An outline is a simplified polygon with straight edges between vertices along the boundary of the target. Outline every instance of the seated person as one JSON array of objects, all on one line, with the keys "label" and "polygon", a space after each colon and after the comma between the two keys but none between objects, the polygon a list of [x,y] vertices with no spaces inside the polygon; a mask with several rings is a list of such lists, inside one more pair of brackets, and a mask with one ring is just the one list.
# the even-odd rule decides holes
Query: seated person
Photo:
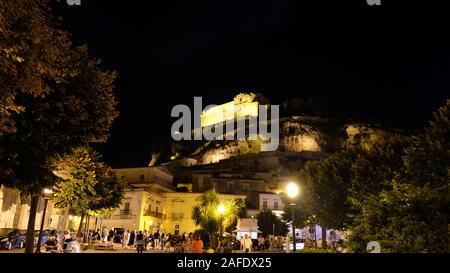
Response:
[{"label": "seated person", "polygon": [[68,241],[67,248],[65,250],[66,252],[75,253],[80,253],[81,251],[81,246],[79,242],[78,244],[77,238],[73,238],[69,243]]},{"label": "seated person", "polygon": [[51,236],[49,240],[46,241],[45,245],[46,251],[54,253],[56,252],[60,252],[58,242],[55,236]]}]

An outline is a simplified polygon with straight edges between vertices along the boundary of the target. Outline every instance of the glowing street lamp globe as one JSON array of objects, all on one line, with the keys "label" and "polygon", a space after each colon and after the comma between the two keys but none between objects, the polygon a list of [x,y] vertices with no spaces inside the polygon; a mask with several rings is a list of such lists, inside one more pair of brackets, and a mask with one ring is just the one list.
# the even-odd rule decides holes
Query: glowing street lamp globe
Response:
[{"label": "glowing street lamp globe", "polygon": [[299,192],[299,188],[297,184],[292,182],[286,186],[286,191],[287,195],[291,198],[296,198]]},{"label": "glowing street lamp globe", "polygon": [[54,192],[50,189],[46,188],[43,190],[43,194],[46,196],[50,195]]},{"label": "glowing street lamp globe", "polygon": [[[296,209],[296,205],[293,201],[290,205],[291,205],[291,211],[292,223],[291,222],[292,227],[293,247],[294,254],[296,251],[296,241],[295,226],[295,222],[296,216],[295,218]],[[292,182],[291,182],[287,184],[286,189],[286,194],[287,194],[289,198],[293,199],[297,197],[299,193],[299,187],[296,183]],[[290,250],[290,245],[286,247],[286,251]]]},{"label": "glowing street lamp globe", "polygon": [[225,206],[221,204],[220,206],[219,204],[218,211],[221,215],[223,214],[225,210]]}]

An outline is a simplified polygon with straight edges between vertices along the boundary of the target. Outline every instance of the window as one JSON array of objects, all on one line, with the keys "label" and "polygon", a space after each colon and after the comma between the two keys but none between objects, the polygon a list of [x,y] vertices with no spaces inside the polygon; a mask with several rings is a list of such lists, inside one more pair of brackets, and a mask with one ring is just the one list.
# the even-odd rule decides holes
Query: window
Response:
[{"label": "window", "polygon": [[227,182],[227,192],[230,193],[234,193],[234,182]]},{"label": "window", "polygon": [[197,187],[199,191],[203,190],[203,180],[204,179],[200,178],[197,183]]},{"label": "window", "polygon": [[130,214],[130,204],[129,202],[125,202],[124,205],[123,214],[128,215]]},{"label": "window", "polygon": [[267,200],[263,200],[263,209],[267,209]]},{"label": "window", "polygon": [[144,174],[141,174],[140,177],[140,182],[143,182],[145,177]]},{"label": "window", "polygon": [[274,209],[278,209],[278,201],[274,201]]}]

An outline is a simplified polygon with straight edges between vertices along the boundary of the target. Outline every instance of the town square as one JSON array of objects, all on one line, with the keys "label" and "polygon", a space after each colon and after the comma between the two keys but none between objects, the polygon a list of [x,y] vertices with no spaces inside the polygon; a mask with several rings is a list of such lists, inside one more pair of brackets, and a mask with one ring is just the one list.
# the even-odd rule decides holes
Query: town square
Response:
[{"label": "town square", "polygon": [[[405,13],[407,25],[398,24],[392,8],[381,1],[361,1],[351,13],[348,8],[354,4],[335,2],[326,8],[287,1],[165,2],[151,3],[112,1],[0,0],[0,257],[73,257],[77,254],[100,257],[117,254],[157,258],[178,255],[170,265],[179,269],[252,268],[269,268],[281,264],[274,257],[349,257],[353,255],[392,254],[449,254],[449,228],[450,120],[449,48],[441,39],[445,30],[436,35],[431,32],[445,25],[439,15],[419,26],[413,13]],[[212,259],[217,253],[223,260]],[[300,262],[293,260],[294,270]]]}]

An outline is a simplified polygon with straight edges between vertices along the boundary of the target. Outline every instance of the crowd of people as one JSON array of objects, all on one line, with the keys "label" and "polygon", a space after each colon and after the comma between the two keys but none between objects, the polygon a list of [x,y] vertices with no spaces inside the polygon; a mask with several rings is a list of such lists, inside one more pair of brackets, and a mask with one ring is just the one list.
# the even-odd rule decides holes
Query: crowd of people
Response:
[{"label": "crowd of people", "polygon": [[[115,245],[120,244],[122,249],[134,249],[139,253],[149,250],[168,252],[187,253],[205,253],[245,252],[248,253],[253,251],[266,252],[277,252],[281,253],[285,251],[286,238],[279,236],[272,236],[264,237],[261,233],[257,239],[253,239],[247,234],[239,238],[233,237],[224,239],[217,236],[215,239],[214,247],[205,245],[199,233],[194,234],[190,233],[174,234],[157,231],[152,233],[146,230],[142,231],[131,230],[103,229],[102,231],[98,230],[82,234],[77,238],[87,238],[89,243],[93,244],[98,243],[103,243],[110,244],[111,248]],[[50,237],[45,243],[45,247],[48,252],[58,253],[65,252],[80,253],[80,244],[75,236],[73,236],[66,230],[60,241],[56,235]],[[339,243],[330,243],[328,251],[333,252],[345,252],[343,245]],[[315,248],[305,242],[304,248]]]},{"label": "crowd of people", "polygon": [[65,231],[63,237],[58,242],[58,238],[57,234],[52,234],[49,238],[44,244],[45,249],[47,252],[56,253],[79,253],[81,252],[81,248],[80,244],[75,236],[72,236],[69,231]]},{"label": "crowd of people", "polygon": [[94,232],[89,233],[89,237],[91,241],[99,241],[117,243],[122,245],[122,249],[129,249],[134,248],[139,254],[146,250],[159,250],[167,252],[178,252],[191,253],[193,252],[194,238],[193,233],[174,234],[161,232],[159,230],[153,233],[147,231],[127,230],[121,231],[110,229],[112,230],[103,230],[101,233],[99,229]]}]

